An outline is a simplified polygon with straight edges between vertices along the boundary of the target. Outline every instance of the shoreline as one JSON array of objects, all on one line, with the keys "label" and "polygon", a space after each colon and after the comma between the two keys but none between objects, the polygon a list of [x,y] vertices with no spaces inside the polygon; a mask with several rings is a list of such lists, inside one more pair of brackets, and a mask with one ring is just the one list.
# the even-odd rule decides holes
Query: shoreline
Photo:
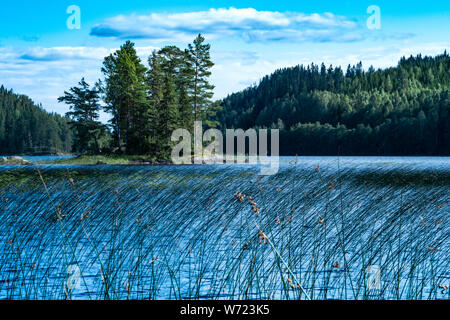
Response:
[{"label": "shoreline", "polygon": [[[54,157],[64,157],[56,159],[45,159],[34,161],[26,157],[53,157],[47,155],[34,156],[0,156],[0,166],[23,166],[46,165],[52,165],[56,166],[61,165],[111,166],[111,165],[128,166],[156,166],[173,165],[177,166],[194,165],[219,164],[243,164],[260,163],[261,159],[257,158],[242,157],[234,160],[234,162],[227,162],[225,157],[213,157],[201,158],[193,156],[191,159],[187,158],[185,163],[175,163],[170,160],[162,159],[157,159],[146,156],[138,155],[82,155],[78,156],[68,155]],[[322,158],[333,157],[343,159],[348,157],[355,158],[375,158],[381,160],[384,158],[419,158],[423,157],[432,158],[449,158],[449,156],[442,155],[432,156],[415,155],[407,156],[345,156],[329,155],[325,156],[321,155],[304,155],[302,156],[279,156],[279,158],[285,158],[287,157],[299,160],[311,157],[317,157]],[[269,156],[267,161],[271,162]]]}]

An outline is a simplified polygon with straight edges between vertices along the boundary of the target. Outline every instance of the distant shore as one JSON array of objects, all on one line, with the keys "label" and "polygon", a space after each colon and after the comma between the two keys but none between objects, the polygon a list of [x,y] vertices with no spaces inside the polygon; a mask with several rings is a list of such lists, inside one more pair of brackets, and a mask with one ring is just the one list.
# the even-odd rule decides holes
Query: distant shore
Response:
[{"label": "distant shore", "polygon": [[118,155],[110,154],[108,155],[76,155],[69,157],[36,161],[31,161],[24,156],[12,156],[7,158],[7,162],[3,156],[3,164],[0,157],[0,164],[10,165],[11,164],[24,164],[30,165],[37,164],[66,165],[154,165],[171,164],[171,160],[162,160],[143,155]]},{"label": "distant shore", "polygon": [[[18,156],[0,157],[0,165],[33,165],[37,164],[42,165],[48,164],[49,165],[172,165],[170,164],[176,165],[169,159],[157,159],[157,158],[144,155],[121,155],[111,154],[109,155],[75,155],[72,157],[34,161],[26,156]],[[214,163],[226,163],[226,158],[218,156],[204,157],[198,157],[196,156],[191,159],[192,162],[197,164]],[[248,157],[243,157],[242,163],[249,163]],[[44,155],[41,157],[45,157],[49,155]],[[38,158],[42,156],[34,156]],[[189,158],[185,160],[189,162]]]},{"label": "distant shore", "polygon": [[[11,165],[21,165],[25,166],[38,165],[108,165],[141,166],[146,165],[150,166],[167,165],[180,165],[175,163],[174,163],[169,159],[159,159],[146,155],[128,155],[106,154],[104,155],[56,155],[52,156],[48,155],[20,156],[0,156],[0,166]],[[187,164],[196,163],[194,164],[219,163],[228,163],[225,157],[214,156],[205,158],[201,157],[195,157],[186,163]],[[398,158],[409,157],[422,157],[420,156],[352,156],[355,157],[370,157],[377,158],[394,157]],[[246,155],[243,158],[234,163],[256,163],[259,159],[253,162]],[[321,156],[304,155],[300,158],[311,157],[325,157]],[[289,162],[295,162],[296,156],[279,156],[282,157],[291,157],[294,159]],[[344,158],[348,156],[324,156],[327,157],[331,157]],[[445,156],[436,156],[436,158],[447,157]]]}]

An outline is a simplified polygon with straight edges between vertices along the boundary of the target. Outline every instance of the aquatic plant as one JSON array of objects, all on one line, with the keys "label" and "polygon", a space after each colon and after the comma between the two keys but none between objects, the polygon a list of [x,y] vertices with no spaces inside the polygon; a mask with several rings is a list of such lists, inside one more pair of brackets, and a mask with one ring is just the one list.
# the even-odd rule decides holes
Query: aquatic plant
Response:
[{"label": "aquatic plant", "polygon": [[[273,176],[257,176],[258,169],[250,165],[128,167],[118,166],[38,166],[27,168],[5,167],[0,172],[0,299],[342,299],[449,299],[449,231],[448,227],[449,195],[448,166],[434,167],[426,171],[402,164],[385,166],[368,166],[357,161],[348,162],[337,159],[316,163],[301,159],[282,166],[279,173]],[[380,271],[380,282],[372,286],[367,282],[375,265]],[[68,281],[74,278],[73,270],[77,270],[78,287],[68,286]]]}]

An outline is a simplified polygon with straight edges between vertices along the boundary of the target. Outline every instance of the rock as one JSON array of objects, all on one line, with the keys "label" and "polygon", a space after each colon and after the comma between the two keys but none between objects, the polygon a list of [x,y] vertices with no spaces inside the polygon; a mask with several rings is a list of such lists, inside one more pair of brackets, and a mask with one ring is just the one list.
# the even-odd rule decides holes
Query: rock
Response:
[{"label": "rock", "polygon": [[96,164],[99,165],[105,165],[106,163],[104,161],[100,160],[98,160]]},{"label": "rock", "polygon": [[0,164],[9,165],[33,165],[33,162],[30,161],[23,158],[24,157],[16,156],[11,156],[7,158],[4,157],[0,158]]},{"label": "rock", "polygon": [[22,162],[26,160],[25,159],[19,156],[11,156],[7,159],[10,161],[18,162]]}]

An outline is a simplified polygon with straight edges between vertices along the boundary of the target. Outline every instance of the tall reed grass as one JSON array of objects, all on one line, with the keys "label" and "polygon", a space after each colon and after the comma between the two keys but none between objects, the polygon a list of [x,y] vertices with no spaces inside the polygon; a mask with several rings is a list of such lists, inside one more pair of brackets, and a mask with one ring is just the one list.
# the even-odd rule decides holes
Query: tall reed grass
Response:
[{"label": "tall reed grass", "polygon": [[[22,169],[11,167],[0,169],[0,294],[0,299],[449,299],[449,230],[448,226],[450,173],[446,167],[429,171],[395,165],[369,167],[330,161],[315,165],[300,159],[282,167],[276,176],[258,177],[256,168],[247,165],[215,166],[107,167],[62,167],[44,166]],[[373,288],[367,285],[369,266],[378,266],[381,272],[379,287]],[[67,282],[72,276],[69,266],[77,266],[80,271],[78,288],[67,287]]]}]

